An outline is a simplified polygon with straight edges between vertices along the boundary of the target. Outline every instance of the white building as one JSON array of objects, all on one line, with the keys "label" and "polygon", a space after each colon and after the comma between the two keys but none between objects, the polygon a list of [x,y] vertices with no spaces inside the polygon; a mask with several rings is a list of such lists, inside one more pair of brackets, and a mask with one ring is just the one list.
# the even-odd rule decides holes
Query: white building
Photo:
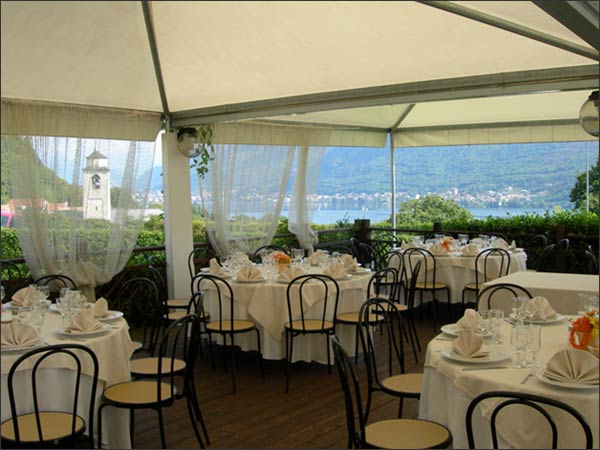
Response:
[{"label": "white building", "polygon": [[86,166],[83,170],[84,179],[83,182],[83,219],[102,219],[111,220],[110,185],[110,171],[107,158],[96,150],[86,158],[87,162]]}]

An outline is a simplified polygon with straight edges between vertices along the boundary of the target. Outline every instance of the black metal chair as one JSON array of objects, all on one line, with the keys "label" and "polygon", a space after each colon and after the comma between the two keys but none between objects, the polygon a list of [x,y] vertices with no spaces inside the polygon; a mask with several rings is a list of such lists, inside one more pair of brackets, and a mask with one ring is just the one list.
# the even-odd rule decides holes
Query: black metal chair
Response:
[{"label": "black metal chair", "polygon": [[[574,408],[560,401],[536,395],[519,392],[499,391],[490,391],[479,395],[470,402],[466,414],[466,427],[469,449],[482,448],[476,446],[473,425],[473,414],[479,403],[488,399],[494,399],[498,403],[493,408],[490,420],[490,426],[493,449],[499,449],[496,423],[501,411],[505,409],[504,414],[510,414],[510,406],[517,405],[518,409],[528,407],[532,410],[528,415],[522,414],[523,419],[527,422],[520,424],[524,427],[532,427],[531,422],[534,418],[544,419],[548,426],[545,430],[540,427],[540,422],[535,422],[535,436],[550,436],[551,446],[545,447],[554,449],[558,448],[558,427],[549,408],[561,410],[572,417],[579,424],[580,429],[571,426],[574,422],[570,421],[569,426],[564,428],[561,432],[571,434],[582,431],[582,445],[577,448],[593,449],[593,438],[591,429],[585,418]],[[489,442],[482,443],[477,445],[489,445]],[[583,443],[585,440],[585,448]]]},{"label": "black metal chair", "polygon": [[537,270],[539,266],[543,251],[548,245],[548,239],[546,235],[542,234],[538,234],[532,238],[528,241],[526,246],[527,254],[527,265],[529,269],[538,271]]},{"label": "black metal chair", "polygon": [[[11,416],[1,424],[2,447],[10,448],[18,447],[39,448],[66,446],[70,448],[81,448],[85,445],[94,449],[94,421],[96,390],[98,382],[98,360],[93,351],[84,345],[70,344],[51,345],[32,350],[19,357],[11,367],[8,373],[7,384]],[[51,405],[50,410],[40,408],[38,393],[40,389],[57,388],[56,386],[39,385],[38,370],[43,369],[43,363],[55,357],[63,365],[72,363],[74,376],[72,387],[73,407],[66,411],[60,411],[56,405]],[[31,407],[26,395],[19,403],[15,393],[15,376],[18,372],[18,378],[29,376],[33,399],[33,412],[18,413]],[[81,381],[85,359],[90,360],[84,367],[91,367],[91,373],[85,373],[91,377],[91,382],[82,384]],[[77,413],[85,410],[84,398],[88,405],[87,419]],[[70,387],[62,386],[66,397]],[[30,373],[23,371],[31,365]],[[88,438],[83,436],[87,428]]]},{"label": "black metal chair", "polygon": [[[288,315],[289,320],[285,325],[286,353],[286,362],[285,369],[286,381],[285,392],[289,391],[290,374],[293,355],[293,338],[303,335],[321,334],[327,337],[335,334],[339,293],[339,285],[332,277],[320,274],[310,274],[296,277],[289,284],[286,291]],[[304,298],[307,290],[311,290],[311,297],[322,299],[322,307],[320,317],[316,319],[305,318]],[[329,341],[326,339],[328,372],[331,373],[331,367]],[[327,308],[331,301],[330,296],[333,296],[333,308]],[[331,321],[326,317],[331,313]]]},{"label": "black metal chair", "polygon": [[591,246],[588,246],[585,252],[586,257],[588,265],[588,270],[590,274],[597,275],[600,273],[598,264],[598,260]]},{"label": "black metal chair", "polygon": [[437,298],[436,293],[439,291],[445,291],[448,304],[448,313],[451,317],[451,309],[450,292],[449,288],[445,283],[437,282],[437,261],[435,256],[428,250],[421,248],[412,248],[406,250],[404,254],[405,261],[408,271],[412,273],[415,265],[419,261],[421,261],[421,270],[418,276],[420,278],[413,287],[419,294],[420,307],[423,308],[423,293],[428,292],[432,294],[433,316],[433,325],[435,330],[437,323]]},{"label": "black metal chair", "polygon": [[216,258],[220,265],[219,260],[211,249],[207,247],[195,247],[192,251],[188,256],[188,268],[191,280],[198,272],[201,267],[207,267],[211,258]]},{"label": "black metal chair", "polygon": [[[187,314],[188,306],[190,301],[190,297],[170,298],[165,280],[161,270],[149,264],[148,269],[158,289],[159,297],[165,311],[164,319],[168,321],[173,320],[177,320]],[[204,318],[200,320],[207,320],[208,316]]]},{"label": "black metal chair", "polygon": [[273,245],[267,245],[259,247],[255,250],[251,257],[251,261],[257,263],[261,263],[264,256],[276,251],[282,252],[289,256],[289,251],[285,248],[281,246]]},{"label": "black metal chair", "polygon": [[[476,256],[474,265],[475,275],[475,283],[469,283],[464,286],[462,293],[462,305],[465,306],[465,294],[468,292],[473,292],[476,298],[482,284],[486,282],[509,274],[510,266],[510,255],[507,250],[499,248],[489,248],[483,250]],[[491,265],[495,266],[495,269]],[[493,262],[496,264],[491,264]]]},{"label": "black metal chair", "polygon": [[359,381],[355,370],[346,352],[336,337],[331,335],[330,340],[333,349],[335,361],[344,398],[348,436],[348,442],[347,447],[359,449],[366,448],[447,448],[452,442],[452,435],[447,428],[434,422],[417,419],[399,419],[383,420],[368,424],[364,414]]},{"label": "black metal chair", "polygon": [[368,244],[362,242],[358,244],[358,249],[356,253],[357,260],[363,267],[367,267],[374,271],[378,271],[378,262],[376,257],[376,253],[372,246]]},{"label": "black metal chair", "polygon": [[[510,299],[522,296],[523,297],[533,298],[533,295],[525,288],[515,284],[509,283],[498,283],[487,286],[479,291],[477,303],[477,309],[479,309],[480,302],[485,299],[488,310],[492,308],[492,303],[494,296],[503,293],[508,294]],[[510,312],[511,305],[509,303],[508,308],[500,308],[506,312]],[[497,303],[493,308],[498,309]],[[496,301],[502,301],[502,298]]]},{"label": "black metal chair", "polygon": [[[104,389],[102,396],[102,404],[98,411],[98,439],[101,449],[102,423],[102,412],[106,406],[129,409],[131,414],[130,424],[132,447],[134,435],[134,411],[140,409],[154,409],[158,412],[159,428],[162,448],[167,448],[163,415],[163,408],[172,406],[175,400],[186,398],[188,413],[196,437],[201,448],[205,448],[197,426],[197,421],[201,422],[206,438],[208,439],[198,404],[193,380],[195,361],[195,354],[198,325],[198,318],[193,314],[189,314],[172,323],[165,331],[160,340],[158,347],[158,355],[156,359],[156,376],[115,384]],[[175,370],[176,361],[182,361],[186,364],[182,371]],[[180,387],[177,383],[177,376],[184,378]]]},{"label": "black metal chair", "polygon": [[40,285],[45,285],[49,287],[50,291],[49,295],[49,299],[54,302],[59,297],[61,288],[68,288],[73,290],[78,289],[76,284],[74,280],[68,276],[61,274],[49,274],[51,275],[46,275],[34,280],[33,284]]},{"label": "black metal chair", "polygon": [[254,322],[247,320],[236,319],[234,313],[234,294],[232,288],[226,280],[220,277],[213,275],[200,273],[193,278],[192,283],[192,290],[196,293],[202,293],[206,299],[208,291],[216,301],[216,305],[215,310],[219,312],[214,319],[205,324],[205,330],[209,338],[209,346],[213,369],[216,368],[213,351],[212,334],[218,334],[223,338],[224,350],[224,364],[226,370],[227,368],[227,337],[229,336],[231,343],[231,365],[233,392],[236,393],[236,374],[234,348],[235,344],[235,335],[255,331],[257,338],[257,350],[260,372],[264,379],[264,373],[260,333]]},{"label": "black metal chair", "polygon": [[[373,298],[366,301],[362,306],[359,314],[360,318],[360,325],[359,329],[361,342],[367,367],[368,381],[368,394],[364,420],[368,420],[373,392],[381,391],[400,399],[398,417],[402,417],[403,398],[420,398],[421,388],[423,378],[422,373],[405,374],[405,370],[402,337],[400,333],[396,334],[392,325],[395,319],[400,320],[399,313],[394,303],[384,298]],[[376,346],[370,329],[371,323],[369,319],[370,314],[383,318],[380,325],[382,335],[379,339],[384,341],[387,345],[380,342]],[[387,367],[385,371],[388,375],[380,375],[381,365],[385,353],[386,355]],[[393,374],[397,365],[400,370],[400,374]]]},{"label": "black metal chair", "polygon": [[570,245],[569,243],[569,239],[562,239],[555,244],[552,244],[545,247],[540,256],[538,264],[537,271],[542,272],[566,272],[566,263]]}]

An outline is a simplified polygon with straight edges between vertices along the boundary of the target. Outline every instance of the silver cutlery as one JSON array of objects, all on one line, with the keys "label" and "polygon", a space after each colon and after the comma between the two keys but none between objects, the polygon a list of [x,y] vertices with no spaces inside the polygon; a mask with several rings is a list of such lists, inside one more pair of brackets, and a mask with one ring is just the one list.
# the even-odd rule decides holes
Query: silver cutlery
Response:
[{"label": "silver cutlery", "polygon": [[488,366],[484,367],[476,367],[464,368],[461,370],[466,371],[487,370],[494,369],[503,369],[509,367],[507,366]]},{"label": "silver cutlery", "polygon": [[533,375],[533,373],[529,373],[520,383],[521,384],[525,384]]}]

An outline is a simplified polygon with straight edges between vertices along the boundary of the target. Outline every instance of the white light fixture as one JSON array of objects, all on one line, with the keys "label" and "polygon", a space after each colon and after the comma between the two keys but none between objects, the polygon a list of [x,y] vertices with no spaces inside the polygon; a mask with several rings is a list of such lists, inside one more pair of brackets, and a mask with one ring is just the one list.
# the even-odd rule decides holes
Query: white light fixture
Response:
[{"label": "white light fixture", "polygon": [[590,95],[588,99],[582,106],[580,110],[579,117],[580,123],[583,129],[589,134],[595,137],[599,137],[600,134],[599,129],[599,109],[600,105],[599,98],[599,91],[593,91]]},{"label": "white light fixture", "polygon": [[180,128],[177,133],[177,148],[180,153],[184,156],[188,158],[194,158],[200,155],[200,147],[197,142],[198,133],[196,129],[191,127],[187,127],[185,128]]}]

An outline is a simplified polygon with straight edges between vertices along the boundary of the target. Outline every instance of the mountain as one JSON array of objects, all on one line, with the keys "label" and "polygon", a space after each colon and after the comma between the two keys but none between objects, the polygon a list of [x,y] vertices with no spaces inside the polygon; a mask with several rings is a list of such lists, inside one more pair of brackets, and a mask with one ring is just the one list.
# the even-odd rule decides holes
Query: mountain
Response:
[{"label": "mountain", "polygon": [[[505,198],[505,204],[510,204],[510,193],[520,200],[520,206],[543,207],[558,205],[570,209],[569,195],[577,174],[586,170],[586,144],[579,142],[560,143],[482,145],[447,147],[427,147],[398,149],[395,154],[396,164],[396,191],[408,197],[430,193],[451,192],[460,203],[484,206],[486,196],[494,195],[498,198]],[[322,161],[318,193],[322,195],[348,194],[353,193],[371,195],[390,191],[390,181],[389,150],[368,148],[331,148],[326,151]],[[162,190],[162,168],[158,166],[152,170],[151,190]],[[192,174],[192,193],[197,192],[197,177]]]}]

